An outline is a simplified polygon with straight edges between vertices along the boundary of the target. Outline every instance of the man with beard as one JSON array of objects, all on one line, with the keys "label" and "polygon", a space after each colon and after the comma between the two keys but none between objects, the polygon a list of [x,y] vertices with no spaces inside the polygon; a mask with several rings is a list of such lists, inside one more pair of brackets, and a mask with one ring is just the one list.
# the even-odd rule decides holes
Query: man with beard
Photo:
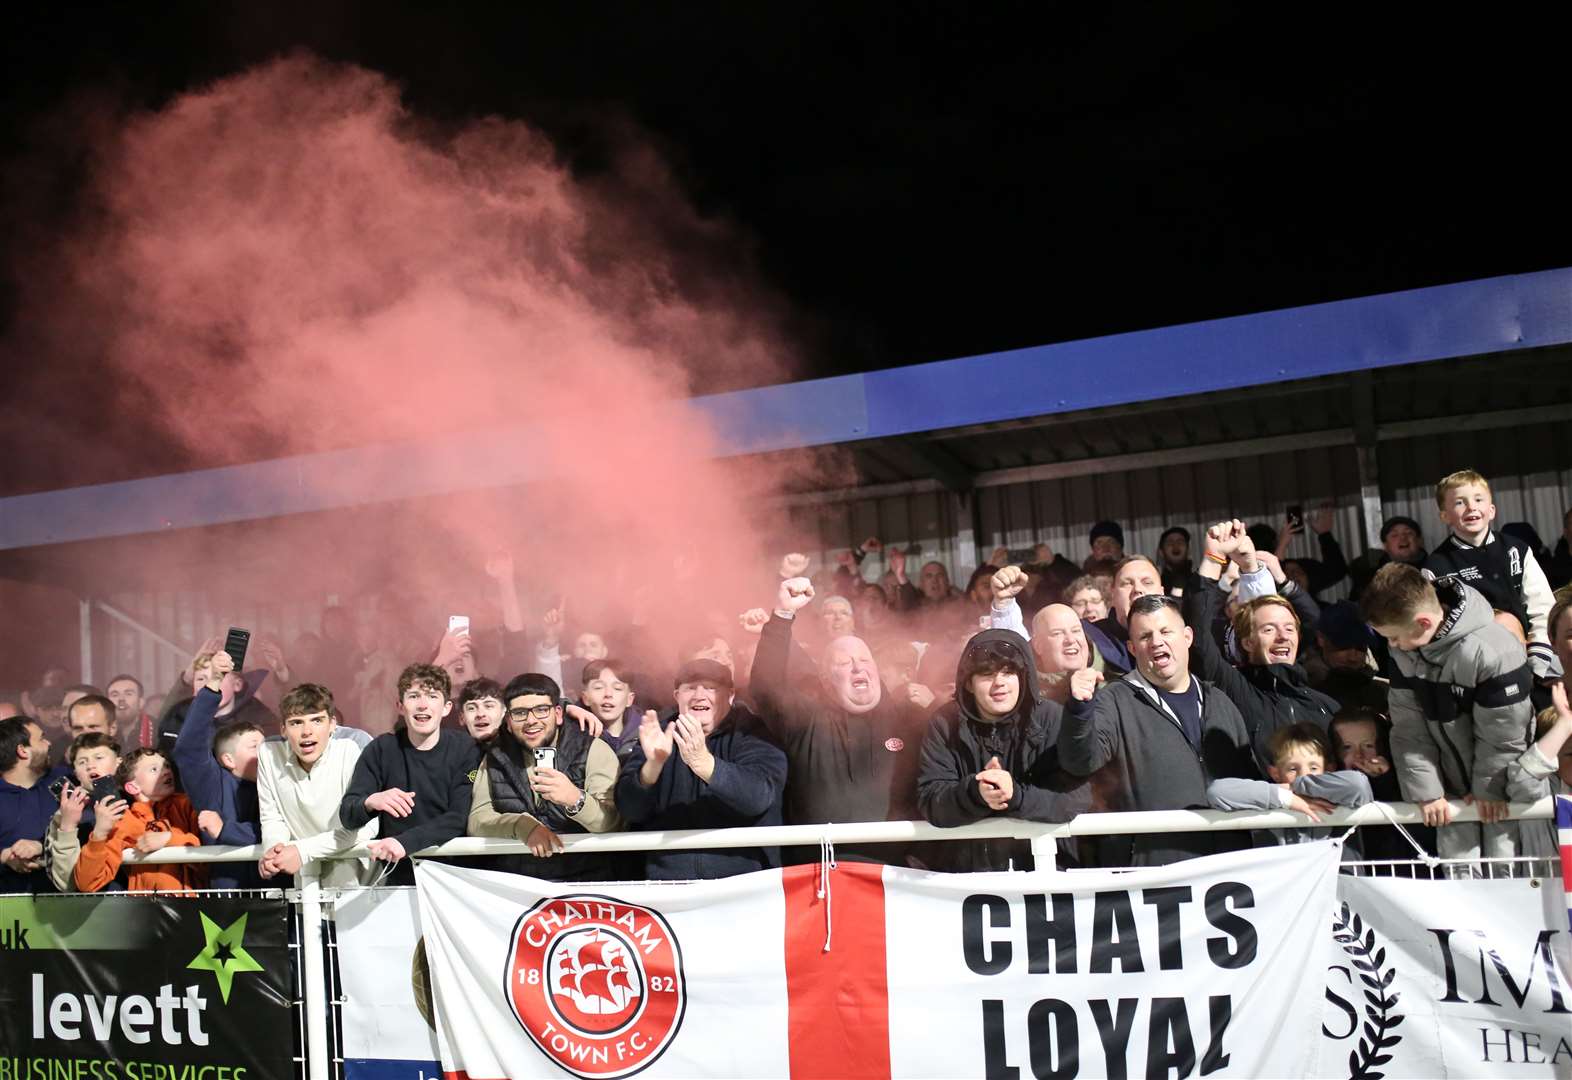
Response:
[{"label": "man with beard", "polygon": [[[1086,669],[1071,676],[1071,694],[1057,743],[1061,765],[1074,776],[1091,777],[1106,768],[1110,772],[1096,778],[1099,791],[1106,793],[1109,810],[1207,809],[1210,780],[1227,775],[1257,780],[1249,734],[1238,710],[1221,691],[1191,675],[1188,662],[1193,636],[1173,598],[1156,594],[1138,597],[1129,607],[1130,648],[1137,667],[1122,678],[1098,690],[1102,675]],[[1099,844],[1099,862],[1107,867],[1160,865],[1240,846],[1245,836],[1199,832],[1108,837]]]},{"label": "man with beard", "polygon": [[[784,749],[790,766],[786,791],[787,824],[908,820],[917,816],[916,780],[921,741],[926,727],[924,717],[883,693],[876,662],[866,642],[846,635],[831,640],[824,650],[819,687],[808,693],[796,692],[787,681],[787,666],[795,618],[813,599],[813,585],[802,576],[781,582],[773,615],[762,629],[749,685],[765,725]],[[867,861],[904,863],[909,852],[901,845],[876,844],[836,849],[838,854]]]},{"label": "man with beard", "polygon": [[[957,666],[956,700],[936,713],[923,740],[919,777],[919,800],[924,819],[943,827],[957,827],[1000,815],[1044,822],[1065,822],[1091,807],[1086,781],[1073,779],[1058,768],[1057,749],[1062,710],[1055,702],[1039,699],[1034,669],[1020,636],[1009,630],[986,630],[972,637]],[[1032,869],[1030,845],[1022,841],[984,840],[938,844],[929,861],[935,869],[956,870]]]},{"label": "man with beard", "polygon": [[622,825],[612,797],[619,767],[616,753],[605,742],[564,721],[563,698],[555,681],[538,672],[516,676],[501,693],[507,704],[507,723],[485,751],[483,766],[476,775],[467,826],[468,835],[520,839],[529,845],[532,854],[501,856],[493,868],[548,880],[602,881],[620,878],[620,858],[608,853],[580,853],[552,859],[562,849],[561,834],[611,832]]}]

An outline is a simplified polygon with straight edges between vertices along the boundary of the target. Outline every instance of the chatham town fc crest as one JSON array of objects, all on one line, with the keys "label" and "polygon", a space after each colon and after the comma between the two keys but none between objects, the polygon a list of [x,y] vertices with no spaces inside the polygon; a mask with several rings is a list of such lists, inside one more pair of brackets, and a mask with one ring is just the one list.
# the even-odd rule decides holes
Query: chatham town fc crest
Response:
[{"label": "chatham town fc crest", "polygon": [[632,1075],[655,1061],[675,1037],[685,1012],[686,994],[680,949],[665,919],[654,910],[595,895],[572,895],[543,899],[521,917],[512,934],[507,970],[507,997],[514,1015],[539,1049],[569,1073],[590,1080],[607,1080]]}]

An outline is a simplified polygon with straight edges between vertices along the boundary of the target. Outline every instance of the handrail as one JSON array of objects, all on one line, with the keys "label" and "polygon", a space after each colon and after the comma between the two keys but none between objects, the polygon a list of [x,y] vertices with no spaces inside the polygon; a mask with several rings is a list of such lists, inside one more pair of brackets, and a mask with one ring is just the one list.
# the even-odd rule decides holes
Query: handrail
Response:
[{"label": "handrail", "polygon": [[[1287,810],[1253,811],[1184,810],[1085,813],[1066,823],[1044,823],[1001,817],[951,829],[920,821],[899,821],[561,835],[565,851],[581,853],[815,845],[826,839],[835,844],[966,840],[1003,838],[1025,840],[1082,836],[1211,831],[1424,823],[1421,810],[1413,803],[1373,803],[1354,809],[1340,809],[1321,815],[1320,823],[1310,822],[1304,815]],[[252,862],[261,858],[262,845],[244,847],[216,846],[169,848],[147,854],[125,853],[124,863]],[[414,853],[415,858],[528,853],[528,844],[517,840],[466,836]],[[1509,804],[1508,820],[1543,820],[1553,816],[1553,798],[1547,796],[1535,802]],[[1451,801],[1454,822],[1478,822],[1478,812],[1473,804]],[[369,853],[364,843],[324,857],[334,859],[365,857]]]}]

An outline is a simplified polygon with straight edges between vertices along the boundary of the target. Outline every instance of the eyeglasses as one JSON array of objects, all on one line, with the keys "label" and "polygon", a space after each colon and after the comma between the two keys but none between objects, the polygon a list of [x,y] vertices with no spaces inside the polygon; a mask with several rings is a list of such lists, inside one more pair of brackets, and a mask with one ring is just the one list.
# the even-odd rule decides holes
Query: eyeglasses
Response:
[{"label": "eyeglasses", "polygon": [[522,721],[527,718],[543,720],[551,716],[557,706],[553,704],[541,704],[533,707],[519,707],[509,709],[509,716],[513,719]]}]

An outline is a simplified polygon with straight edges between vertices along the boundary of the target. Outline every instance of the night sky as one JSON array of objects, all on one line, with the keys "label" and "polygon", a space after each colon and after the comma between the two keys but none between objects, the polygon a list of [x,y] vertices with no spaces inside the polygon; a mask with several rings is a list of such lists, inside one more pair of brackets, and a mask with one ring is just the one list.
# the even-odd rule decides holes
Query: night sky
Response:
[{"label": "night sky", "polygon": [[[657,142],[701,211],[731,221],[768,282],[793,304],[811,375],[864,370],[1572,263],[1564,167],[1567,17],[1495,6],[1472,12],[1485,26],[1430,8],[1294,8],[1294,18],[1243,5],[462,4],[317,3],[8,5],[4,17],[5,245],[15,248],[20,217],[36,223],[69,206],[72,174],[57,161],[40,168],[35,150],[64,103],[95,96],[146,106],[295,47],[373,68],[401,82],[416,113],[452,124],[496,112],[546,129],[578,171],[604,166],[608,133],[629,124]],[[25,319],[9,283],[0,314],[8,328]],[[12,397],[8,407],[51,408]]]}]

